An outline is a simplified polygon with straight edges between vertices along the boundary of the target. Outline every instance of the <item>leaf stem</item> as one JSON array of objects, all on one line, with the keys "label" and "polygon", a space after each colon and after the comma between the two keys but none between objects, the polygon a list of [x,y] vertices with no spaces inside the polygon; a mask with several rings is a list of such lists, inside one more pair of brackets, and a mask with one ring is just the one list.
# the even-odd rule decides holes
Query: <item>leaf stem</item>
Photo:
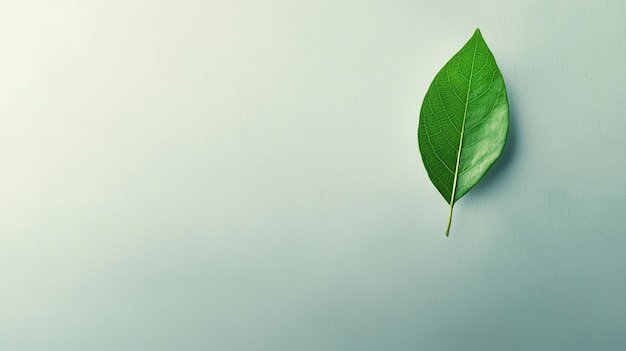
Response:
[{"label": "leaf stem", "polygon": [[450,230],[452,217],[454,202],[451,202],[450,204],[449,219],[447,225],[446,231],[445,234],[447,238],[449,236],[449,232]]}]

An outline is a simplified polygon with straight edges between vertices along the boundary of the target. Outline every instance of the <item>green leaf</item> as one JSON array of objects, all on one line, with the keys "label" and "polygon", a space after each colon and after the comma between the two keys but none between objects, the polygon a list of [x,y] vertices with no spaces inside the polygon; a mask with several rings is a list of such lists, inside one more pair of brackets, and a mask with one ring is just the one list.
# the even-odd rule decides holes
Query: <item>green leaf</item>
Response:
[{"label": "green leaf", "polygon": [[509,108],[504,80],[493,56],[478,28],[459,52],[454,55],[435,77],[426,94],[421,109],[418,130],[418,142],[422,159],[430,179],[450,206],[449,218],[445,236],[449,234],[454,204],[476,184],[481,180],[501,154],[507,138],[509,122]]}]

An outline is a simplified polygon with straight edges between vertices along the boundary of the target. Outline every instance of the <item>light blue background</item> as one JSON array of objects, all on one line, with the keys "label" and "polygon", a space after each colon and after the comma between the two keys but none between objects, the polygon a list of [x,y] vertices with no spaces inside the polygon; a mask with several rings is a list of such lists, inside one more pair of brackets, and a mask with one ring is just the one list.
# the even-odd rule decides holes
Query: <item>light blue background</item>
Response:
[{"label": "light blue background", "polygon": [[[399,1],[188,0],[166,1],[4,1],[0,2],[0,336],[1,350],[591,350],[624,350],[626,346],[626,159],[626,88],[626,8],[623,0],[587,1]],[[434,75],[471,35],[479,26],[506,79],[511,109],[510,138],[502,158],[483,181],[457,204],[450,238],[443,237],[448,208],[424,172],[417,146],[416,131],[421,101]]]}]

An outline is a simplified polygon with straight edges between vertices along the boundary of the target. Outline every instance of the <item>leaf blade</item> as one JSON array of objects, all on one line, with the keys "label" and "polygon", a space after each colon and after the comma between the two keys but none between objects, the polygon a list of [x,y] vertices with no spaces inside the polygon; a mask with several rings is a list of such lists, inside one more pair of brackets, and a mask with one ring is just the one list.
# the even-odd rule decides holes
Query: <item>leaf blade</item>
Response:
[{"label": "leaf blade", "polygon": [[508,102],[503,77],[490,50],[483,38],[478,28],[467,43],[446,64],[436,75],[427,92],[421,109],[418,130],[418,143],[422,159],[430,179],[450,206],[449,219],[446,236],[449,232],[454,204],[482,179],[489,169],[502,153],[508,133]]}]

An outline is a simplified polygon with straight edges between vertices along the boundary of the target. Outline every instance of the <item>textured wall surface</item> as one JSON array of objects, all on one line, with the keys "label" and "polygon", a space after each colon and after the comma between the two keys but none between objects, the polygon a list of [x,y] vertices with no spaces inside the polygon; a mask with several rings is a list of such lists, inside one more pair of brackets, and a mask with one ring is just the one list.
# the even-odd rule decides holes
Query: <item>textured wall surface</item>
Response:
[{"label": "textured wall surface", "polygon": [[[626,346],[626,204],[626,115],[626,10],[624,0],[575,1],[417,0],[338,1],[248,0],[3,1],[0,9],[0,350],[311,350],[624,350]],[[416,133],[421,100],[436,72],[468,39],[479,26],[505,77],[511,108],[510,138],[503,156],[481,183],[457,203],[450,238],[444,236],[448,207],[427,177],[418,152]]]}]

